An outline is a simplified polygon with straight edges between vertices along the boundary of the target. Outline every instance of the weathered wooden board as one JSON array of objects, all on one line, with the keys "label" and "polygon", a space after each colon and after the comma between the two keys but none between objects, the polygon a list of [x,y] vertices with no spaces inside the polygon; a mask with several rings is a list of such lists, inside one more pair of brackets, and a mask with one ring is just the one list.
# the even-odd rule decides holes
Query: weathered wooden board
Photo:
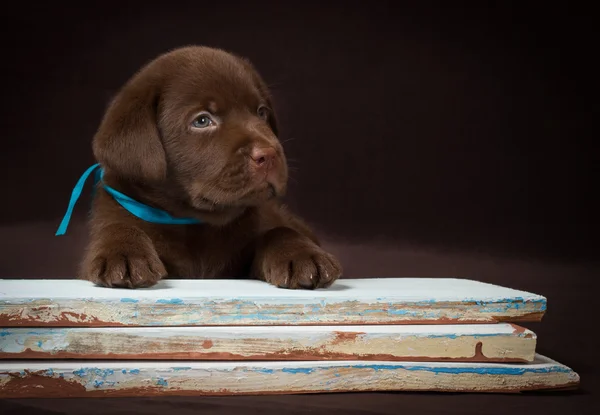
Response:
[{"label": "weathered wooden board", "polygon": [[135,359],[208,360],[364,360],[411,361],[466,361],[523,362],[533,360],[536,348],[536,335],[531,331],[511,323],[467,325],[383,325],[361,326],[294,326],[192,327],[47,328],[12,328],[0,330],[0,359]]},{"label": "weathered wooden board", "polygon": [[120,361],[100,362],[78,361],[38,361],[0,362],[0,398],[123,396],[196,395],[280,394],[357,391],[437,391],[460,392],[515,392],[533,390],[572,388],[579,384],[579,376],[572,369],[538,354],[534,362],[525,364],[436,362],[367,362],[363,361],[305,362],[282,361],[272,362],[218,362]]},{"label": "weathered wooden board", "polygon": [[50,326],[196,326],[264,325],[415,324],[442,324],[540,321],[546,309],[546,299],[539,295],[471,280],[443,278],[370,278],[338,280],[330,289],[308,290],[293,290],[281,289],[260,281],[252,280],[164,280],[152,288],[135,290],[102,288],[85,281],[73,280],[0,280],[0,327],[27,326],[31,327]]}]

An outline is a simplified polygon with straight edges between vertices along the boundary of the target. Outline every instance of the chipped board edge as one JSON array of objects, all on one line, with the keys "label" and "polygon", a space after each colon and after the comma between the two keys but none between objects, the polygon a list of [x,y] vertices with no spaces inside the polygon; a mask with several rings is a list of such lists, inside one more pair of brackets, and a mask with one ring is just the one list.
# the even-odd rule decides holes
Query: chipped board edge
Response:
[{"label": "chipped board edge", "polygon": [[252,301],[226,300],[217,302],[209,300],[197,299],[179,300],[176,305],[160,302],[140,300],[135,302],[128,302],[121,300],[55,300],[47,299],[17,303],[0,299],[0,327],[65,327],[178,326],[311,325],[432,324],[463,324],[541,322],[546,306],[545,300],[524,301],[505,299],[497,301],[451,302],[440,301],[434,304],[426,302],[380,302],[362,303],[356,300],[330,303],[319,299],[268,305],[268,299],[259,299]]},{"label": "chipped board edge", "polygon": [[295,326],[263,327],[252,326],[238,327],[169,327],[161,328],[145,327],[123,328],[20,328],[0,329],[0,359],[77,359],[158,360],[162,359],[181,360],[344,360],[522,362],[532,361],[535,355],[537,338],[534,332],[518,325],[500,324],[421,326]]},{"label": "chipped board edge", "polygon": [[580,376],[570,368],[541,355],[536,355],[536,360],[529,364],[410,362],[367,362],[363,361],[331,362],[180,362],[100,362],[77,361],[57,362],[0,362],[0,398],[45,398],[90,397],[236,395],[259,395],[381,391],[423,391],[480,393],[485,392],[508,393],[578,388]]},{"label": "chipped board edge", "polygon": [[325,325],[420,324],[468,324],[510,322],[540,322],[546,310],[546,298],[536,294],[472,280],[423,278],[377,278],[344,280],[325,290],[283,290],[261,281],[247,280],[163,280],[150,290],[124,290],[96,287],[87,281],[71,280],[0,280],[0,327],[71,327],[172,326]]},{"label": "chipped board edge", "polygon": [[[101,288],[85,281],[73,280],[0,280],[0,327],[106,327],[129,326],[196,326],[295,325],[450,324],[469,324],[507,322],[540,322],[546,310],[546,298],[536,294],[472,280],[451,278],[363,278],[337,281],[328,289],[310,291],[278,289],[264,282],[251,280],[162,280],[153,289],[125,290]],[[430,297],[428,285],[434,287],[441,285],[447,287]],[[23,288],[22,284],[31,285],[31,291]],[[29,297],[23,296],[22,292],[29,292]],[[77,293],[72,296],[65,293],[72,292]]]}]

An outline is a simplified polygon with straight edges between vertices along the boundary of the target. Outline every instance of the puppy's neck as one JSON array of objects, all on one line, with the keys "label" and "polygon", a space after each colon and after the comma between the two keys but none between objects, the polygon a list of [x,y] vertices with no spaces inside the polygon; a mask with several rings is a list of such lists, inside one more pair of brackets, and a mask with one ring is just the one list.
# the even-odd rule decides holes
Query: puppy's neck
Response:
[{"label": "puppy's neck", "polygon": [[108,185],[135,200],[148,206],[166,211],[171,215],[175,217],[183,217],[194,218],[209,226],[216,226],[220,227],[225,226],[243,215],[247,211],[247,207],[230,207],[218,209],[204,210],[195,208],[188,203],[180,196],[185,193],[175,184],[167,181],[159,183],[143,182],[121,177],[115,174],[106,173],[103,180]]}]

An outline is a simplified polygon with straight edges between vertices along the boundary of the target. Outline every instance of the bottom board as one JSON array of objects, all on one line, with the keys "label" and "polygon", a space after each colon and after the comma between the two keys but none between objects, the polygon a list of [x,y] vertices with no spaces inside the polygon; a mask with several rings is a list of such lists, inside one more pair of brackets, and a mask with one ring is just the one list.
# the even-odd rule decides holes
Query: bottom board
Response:
[{"label": "bottom board", "polygon": [[534,360],[537,336],[531,330],[512,324],[452,325],[297,326],[263,327],[258,326],[238,327],[159,327],[79,328],[20,328],[0,329],[0,359],[30,359],[141,360],[318,360],[441,361],[464,361],[525,362]]},{"label": "bottom board", "polygon": [[106,362],[76,361],[34,361],[0,362],[0,398],[131,396],[163,396],[283,394],[376,391],[506,392],[517,392],[535,390],[552,390],[577,387],[579,383],[579,375],[568,367],[538,354],[533,362],[524,364],[453,362],[422,362],[336,361],[205,362],[189,361],[110,361]]}]

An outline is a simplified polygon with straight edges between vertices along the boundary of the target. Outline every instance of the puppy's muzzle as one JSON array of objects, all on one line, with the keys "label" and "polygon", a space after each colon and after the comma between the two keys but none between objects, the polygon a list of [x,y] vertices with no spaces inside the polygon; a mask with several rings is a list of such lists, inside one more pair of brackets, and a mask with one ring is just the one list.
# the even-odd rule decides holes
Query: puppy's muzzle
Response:
[{"label": "puppy's muzzle", "polygon": [[272,147],[256,147],[251,150],[249,161],[251,170],[258,176],[268,178],[272,174],[273,174],[278,167],[278,156],[276,150]]}]

